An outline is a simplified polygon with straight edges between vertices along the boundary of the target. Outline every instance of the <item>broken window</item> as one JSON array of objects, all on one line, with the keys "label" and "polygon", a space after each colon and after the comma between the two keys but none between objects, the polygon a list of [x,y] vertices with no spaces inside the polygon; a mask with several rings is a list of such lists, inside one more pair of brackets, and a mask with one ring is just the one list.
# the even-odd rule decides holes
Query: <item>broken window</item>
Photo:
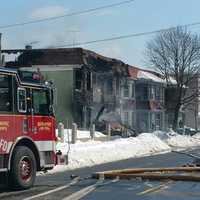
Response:
[{"label": "broken window", "polygon": [[108,79],[110,80],[107,80],[107,90],[108,94],[112,94],[113,90],[113,88],[112,79]]},{"label": "broken window", "polygon": [[92,81],[91,74],[92,76],[91,72],[87,72],[86,77],[87,85],[86,83],[87,87],[87,90],[90,91],[92,87]]},{"label": "broken window", "polygon": [[82,71],[80,70],[76,70],[75,73],[75,89],[80,90],[82,89],[82,77],[83,79],[82,75]]},{"label": "broken window", "polygon": [[142,101],[144,101],[148,99],[148,87],[146,85],[142,84],[138,84],[137,86],[136,84],[136,96],[137,100]]}]

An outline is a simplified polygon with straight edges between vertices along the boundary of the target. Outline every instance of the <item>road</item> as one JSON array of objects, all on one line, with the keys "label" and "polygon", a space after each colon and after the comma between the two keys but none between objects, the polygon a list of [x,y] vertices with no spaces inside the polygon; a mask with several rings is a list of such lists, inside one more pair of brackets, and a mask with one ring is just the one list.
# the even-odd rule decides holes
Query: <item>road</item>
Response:
[{"label": "road", "polygon": [[[136,158],[118,162],[110,163],[88,168],[81,169],[59,173],[51,175],[42,175],[38,176],[34,187],[29,190],[23,191],[9,191],[4,185],[0,187],[0,199],[3,200],[51,200],[74,200],[78,199],[87,200],[94,200],[109,199],[118,200],[135,199],[139,200],[146,199],[162,199],[182,199],[180,200],[189,199],[200,199],[200,183],[196,182],[177,182],[167,181],[163,182],[142,180],[136,179],[138,180],[95,180],[88,177],[94,172],[107,170],[128,168],[135,167],[160,167],[181,166],[184,164],[192,162],[192,158],[188,157],[189,156],[173,153],[168,153],[148,157]],[[69,176],[73,174],[81,177],[81,181],[77,178],[71,180]],[[199,154],[200,150],[193,150],[192,154]]]}]

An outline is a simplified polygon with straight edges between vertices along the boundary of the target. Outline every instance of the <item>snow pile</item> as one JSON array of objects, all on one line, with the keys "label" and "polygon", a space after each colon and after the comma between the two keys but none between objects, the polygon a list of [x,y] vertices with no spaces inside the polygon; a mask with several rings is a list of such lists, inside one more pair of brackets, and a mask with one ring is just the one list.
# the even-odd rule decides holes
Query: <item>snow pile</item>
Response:
[{"label": "snow pile", "polygon": [[185,148],[199,146],[200,144],[200,140],[198,140],[190,136],[182,135],[178,135],[178,134],[176,135],[171,137],[166,140],[167,144],[173,147],[181,147]]},{"label": "snow pile", "polygon": [[157,130],[159,131],[154,131],[153,134],[158,137],[162,140],[166,142],[166,140],[174,136],[179,135],[177,133],[172,130],[171,130],[168,132],[161,131]]},{"label": "snow pile", "polygon": [[[54,170],[49,173],[58,171],[62,171],[67,170],[84,167],[87,167],[104,163],[110,162],[137,157],[170,151],[170,147],[157,137],[155,135],[148,133],[143,133],[137,137],[131,138],[122,138],[104,142],[98,141],[76,142],[78,143],[70,145],[69,160],[69,164],[66,166],[56,166]],[[67,154],[68,148],[68,143],[57,143],[57,150],[62,150],[63,154]]]},{"label": "snow pile", "polygon": [[192,136],[194,139],[200,140],[200,133],[196,133],[196,134]]},{"label": "snow pile", "polygon": [[[200,133],[199,135],[199,139],[194,137],[197,135],[193,136],[181,135],[180,135],[172,130],[168,131],[170,132],[156,131],[152,133],[162,140],[168,145],[172,147],[180,147],[182,148],[195,147],[200,145]],[[198,135],[197,136],[198,138]]]}]

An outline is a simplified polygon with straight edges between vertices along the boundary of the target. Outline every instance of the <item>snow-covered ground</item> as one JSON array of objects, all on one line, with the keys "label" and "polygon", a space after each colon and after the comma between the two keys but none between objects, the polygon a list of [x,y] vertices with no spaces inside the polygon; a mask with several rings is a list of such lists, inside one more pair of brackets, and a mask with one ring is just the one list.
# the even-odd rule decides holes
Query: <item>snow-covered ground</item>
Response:
[{"label": "snow-covered ground", "polygon": [[[137,157],[140,157],[155,154],[169,152],[174,148],[181,148],[196,147],[200,145],[200,134],[196,134],[194,137],[179,135],[173,131],[165,132],[157,131],[153,133],[143,133],[136,137],[126,138],[114,138],[109,141],[101,141],[91,140],[89,131],[79,132],[77,136],[78,140],[76,144],[69,144],[68,139],[71,138],[71,131],[65,130],[64,142],[58,142],[56,148],[62,152],[65,156],[69,150],[69,164],[64,166],[60,165],[56,166],[52,171],[49,171],[49,173],[53,173],[61,171],[74,169],[83,167],[87,167],[99,164]],[[107,137],[99,132],[95,134],[95,137]],[[83,138],[88,138],[88,141],[85,142],[79,141]]]}]

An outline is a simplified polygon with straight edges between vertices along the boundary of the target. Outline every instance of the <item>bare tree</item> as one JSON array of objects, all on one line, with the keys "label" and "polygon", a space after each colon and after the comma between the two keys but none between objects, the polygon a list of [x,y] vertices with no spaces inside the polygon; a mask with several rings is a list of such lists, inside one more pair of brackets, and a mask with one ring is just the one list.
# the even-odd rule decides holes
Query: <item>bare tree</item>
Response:
[{"label": "bare tree", "polygon": [[191,83],[195,77],[197,77],[200,71],[200,38],[198,35],[190,33],[186,28],[180,27],[176,27],[160,33],[153,39],[147,43],[146,54],[148,62],[152,65],[152,67],[161,73],[166,80],[168,86],[174,87],[176,90],[176,99],[174,103],[174,110],[173,129],[177,129],[178,115],[181,107],[188,104],[195,98],[199,95],[199,88],[193,88],[189,93],[185,92],[188,87]]}]

